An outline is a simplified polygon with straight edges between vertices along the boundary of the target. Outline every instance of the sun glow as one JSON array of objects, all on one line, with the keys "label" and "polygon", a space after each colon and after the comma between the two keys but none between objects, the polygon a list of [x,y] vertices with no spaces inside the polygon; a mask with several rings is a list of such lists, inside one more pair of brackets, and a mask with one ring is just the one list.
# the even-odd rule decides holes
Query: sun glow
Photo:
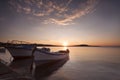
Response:
[{"label": "sun glow", "polygon": [[68,42],[63,42],[63,46],[66,47],[68,46]]}]

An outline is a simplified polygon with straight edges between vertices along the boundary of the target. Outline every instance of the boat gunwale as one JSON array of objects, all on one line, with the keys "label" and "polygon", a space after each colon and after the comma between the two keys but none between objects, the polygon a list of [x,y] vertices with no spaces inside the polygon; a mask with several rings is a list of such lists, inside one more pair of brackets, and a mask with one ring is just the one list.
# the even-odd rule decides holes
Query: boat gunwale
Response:
[{"label": "boat gunwale", "polygon": [[56,52],[52,52],[46,53],[48,52],[42,52],[38,50],[37,51],[42,54],[54,55],[58,55],[56,56],[61,55],[66,55],[70,53],[64,53]]}]

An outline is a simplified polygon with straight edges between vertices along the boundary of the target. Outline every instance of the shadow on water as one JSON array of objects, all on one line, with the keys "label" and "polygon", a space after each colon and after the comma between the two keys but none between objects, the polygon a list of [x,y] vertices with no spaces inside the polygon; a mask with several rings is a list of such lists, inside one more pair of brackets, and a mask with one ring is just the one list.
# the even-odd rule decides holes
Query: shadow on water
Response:
[{"label": "shadow on water", "polygon": [[42,80],[50,76],[51,75],[66,63],[69,59],[68,58],[66,59],[54,61],[50,61],[47,63],[42,63],[38,66],[34,66],[36,65],[34,64],[32,59],[27,59],[17,60],[13,60],[9,66],[12,70],[20,74],[23,78],[27,78],[35,80]]},{"label": "shadow on water", "polygon": [[47,78],[48,77],[53,74],[63,66],[69,59],[68,58],[66,59],[60,60],[48,63],[47,63],[43,65],[37,66],[35,70],[35,75],[34,73],[35,80],[43,80]]},{"label": "shadow on water", "polygon": [[32,61],[32,59],[23,59],[21,60],[13,60],[9,66],[12,70],[20,74],[22,77],[27,78],[32,78],[32,73],[30,69],[31,69]]},{"label": "shadow on water", "polygon": [[5,53],[6,49],[2,47],[0,47],[0,53]]}]

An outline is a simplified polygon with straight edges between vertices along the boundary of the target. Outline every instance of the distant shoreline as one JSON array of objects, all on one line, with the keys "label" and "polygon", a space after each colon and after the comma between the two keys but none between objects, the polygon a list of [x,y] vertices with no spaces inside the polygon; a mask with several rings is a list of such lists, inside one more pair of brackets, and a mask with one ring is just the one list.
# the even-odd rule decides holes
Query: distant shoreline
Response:
[{"label": "distant shoreline", "polygon": [[[36,45],[38,47],[64,47],[66,46],[61,45],[57,45],[47,44],[18,44],[4,43],[0,42],[0,47],[10,46],[13,45],[11,46],[22,45]],[[78,45],[68,45],[67,47],[113,47],[116,48],[114,47],[119,48],[120,46],[104,46],[94,45],[80,44]]]}]

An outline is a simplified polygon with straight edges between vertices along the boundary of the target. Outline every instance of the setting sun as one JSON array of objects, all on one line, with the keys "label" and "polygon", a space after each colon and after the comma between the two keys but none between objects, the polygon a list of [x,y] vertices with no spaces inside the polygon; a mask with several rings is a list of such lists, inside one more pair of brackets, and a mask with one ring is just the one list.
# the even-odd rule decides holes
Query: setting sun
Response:
[{"label": "setting sun", "polygon": [[63,42],[63,46],[66,46],[64,47],[68,46],[68,42]]}]

